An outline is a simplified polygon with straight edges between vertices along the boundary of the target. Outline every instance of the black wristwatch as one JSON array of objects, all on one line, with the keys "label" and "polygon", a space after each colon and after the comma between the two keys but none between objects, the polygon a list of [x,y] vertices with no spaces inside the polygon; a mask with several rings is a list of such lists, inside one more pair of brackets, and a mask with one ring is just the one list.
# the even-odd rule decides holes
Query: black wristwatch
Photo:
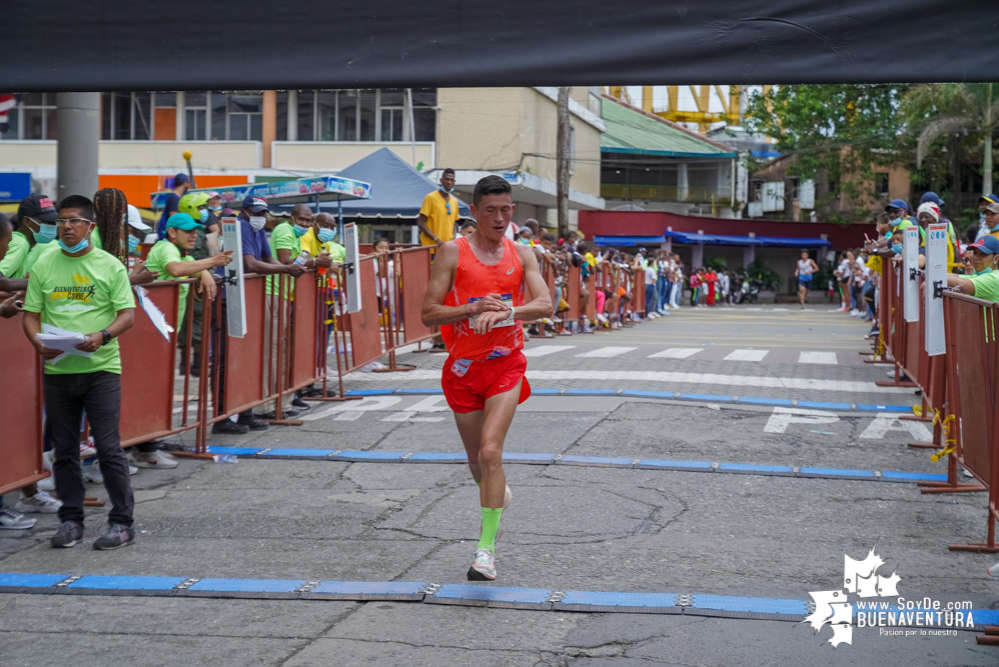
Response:
[{"label": "black wristwatch", "polygon": [[111,333],[107,329],[103,329],[101,333],[103,337],[103,345],[107,345],[111,341],[113,337]]}]

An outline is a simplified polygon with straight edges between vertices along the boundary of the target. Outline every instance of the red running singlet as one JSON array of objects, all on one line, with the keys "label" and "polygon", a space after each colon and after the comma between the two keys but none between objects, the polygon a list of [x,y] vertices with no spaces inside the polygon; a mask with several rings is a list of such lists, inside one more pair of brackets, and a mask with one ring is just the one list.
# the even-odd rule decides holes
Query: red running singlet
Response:
[{"label": "red running singlet", "polygon": [[[515,307],[523,304],[523,267],[513,242],[503,237],[503,256],[496,265],[486,265],[479,261],[465,236],[454,240],[460,252],[455,276],[454,285],[444,301],[445,306],[458,306],[473,302],[491,294],[500,294],[503,299]],[[471,319],[465,319],[451,325],[441,325],[441,334],[452,359],[474,361],[493,359],[505,356],[524,347],[522,324],[519,320],[503,326],[496,326],[489,332],[477,335],[472,328]]]}]

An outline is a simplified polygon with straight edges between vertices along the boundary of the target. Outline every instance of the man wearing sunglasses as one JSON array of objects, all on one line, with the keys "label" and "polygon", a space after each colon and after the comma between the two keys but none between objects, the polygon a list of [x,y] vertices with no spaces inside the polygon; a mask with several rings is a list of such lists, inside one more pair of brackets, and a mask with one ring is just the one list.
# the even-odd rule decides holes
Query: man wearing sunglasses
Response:
[{"label": "man wearing sunglasses", "polygon": [[[134,499],[130,485],[128,464],[120,444],[121,364],[117,338],[133,326],[135,304],[126,268],[116,257],[91,245],[90,237],[96,225],[93,202],[83,196],[70,195],[58,205],[59,249],[41,255],[30,273],[24,308],[23,329],[28,339],[45,361],[43,383],[46,411],[55,453],[53,472],[62,507],[57,512],[62,525],[49,543],[56,548],[71,548],[84,539],[84,488],[79,455],[80,424],[84,409],[95,441],[100,468],[112,507],[105,532],[92,544],[96,550],[116,549],[134,543],[133,516]],[[70,355],[45,347],[37,338],[44,324],[85,335],[85,340],[74,347],[88,356]]]}]

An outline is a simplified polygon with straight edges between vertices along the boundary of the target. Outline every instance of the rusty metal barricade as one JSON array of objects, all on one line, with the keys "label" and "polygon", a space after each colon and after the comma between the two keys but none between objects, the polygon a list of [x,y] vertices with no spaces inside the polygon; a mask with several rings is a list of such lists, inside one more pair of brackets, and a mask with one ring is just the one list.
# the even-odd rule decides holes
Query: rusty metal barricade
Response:
[{"label": "rusty metal barricade", "polygon": [[4,398],[4,412],[8,417],[4,424],[4,437],[0,438],[0,495],[37,481],[47,476],[42,464],[43,437],[42,394],[42,362],[35,349],[25,336],[22,329],[23,313],[8,319],[0,319],[0,393]]},{"label": "rusty metal barricade", "polygon": [[376,255],[374,261],[376,276],[376,292],[381,320],[383,345],[388,355],[388,367],[374,372],[392,372],[413,370],[414,366],[397,364],[396,349],[431,339],[434,334],[432,328],[424,325],[421,317],[423,298],[430,280],[431,248],[426,246],[416,246],[403,249],[397,248],[381,255]]}]

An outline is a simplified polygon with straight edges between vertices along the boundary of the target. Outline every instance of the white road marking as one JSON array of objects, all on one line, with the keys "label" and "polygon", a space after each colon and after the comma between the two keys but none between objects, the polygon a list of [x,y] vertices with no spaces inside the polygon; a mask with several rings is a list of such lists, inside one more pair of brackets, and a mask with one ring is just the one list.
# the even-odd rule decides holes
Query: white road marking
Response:
[{"label": "white road marking", "polygon": [[704,349],[702,348],[670,348],[651,355],[647,358],[659,358],[682,359],[688,358],[698,353]]},{"label": "white road marking", "polygon": [[770,350],[744,349],[737,349],[727,355],[723,360],[732,361],[745,361],[758,362],[763,360]]},{"label": "white road marking", "polygon": [[862,439],[882,439],[889,431],[906,432],[914,438],[921,441],[932,442],[933,436],[929,429],[921,422],[910,420],[901,420],[895,415],[878,415],[859,436]]},{"label": "white road marking", "polygon": [[[348,400],[341,403],[335,403],[330,407],[299,417],[303,421],[311,421],[323,418],[337,412],[348,411],[364,411],[384,409],[402,401],[402,397],[392,396],[371,396],[358,400]],[[367,375],[372,376],[381,374],[367,373],[357,373],[357,375]],[[439,378],[439,370],[435,375]]]},{"label": "white road marking", "polygon": [[575,355],[575,357],[586,358],[606,358],[615,357],[634,350],[638,348],[632,347],[619,347],[610,346],[599,348]]},{"label": "white road marking", "polygon": [[365,412],[359,411],[344,411],[339,414],[332,419],[335,421],[354,421],[360,418]]},{"label": "white road marking", "polygon": [[798,363],[823,364],[834,365],[838,364],[837,357],[835,352],[812,351],[803,351],[799,353]]},{"label": "white road marking", "polygon": [[[610,381],[678,383],[740,387],[794,389],[879,394],[911,394],[911,388],[899,387],[879,387],[872,381],[851,381],[744,375],[726,375],[720,374],[659,371],[551,371],[527,370],[526,377],[530,380],[589,380],[603,382]],[[395,383],[422,381],[440,381],[441,370],[419,369],[396,375],[390,380]],[[383,374],[363,373],[355,372],[344,377],[347,382],[388,382]]]},{"label": "white road marking", "polygon": [[764,428],[764,433],[778,433],[783,434],[791,424],[803,424],[807,425],[828,424],[837,422],[841,419],[834,414],[816,410],[776,407]]},{"label": "white road marking", "polygon": [[540,357],[559,352],[573,349],[577,346],[571,345],[547,345],[525,349],[523,351],[524,356],[529,357]]},{"label": "white road marking", "polygon": [[784,311],[788,311],[789,309],[785,307],[776,307],[772,309],[775,312]]}]

